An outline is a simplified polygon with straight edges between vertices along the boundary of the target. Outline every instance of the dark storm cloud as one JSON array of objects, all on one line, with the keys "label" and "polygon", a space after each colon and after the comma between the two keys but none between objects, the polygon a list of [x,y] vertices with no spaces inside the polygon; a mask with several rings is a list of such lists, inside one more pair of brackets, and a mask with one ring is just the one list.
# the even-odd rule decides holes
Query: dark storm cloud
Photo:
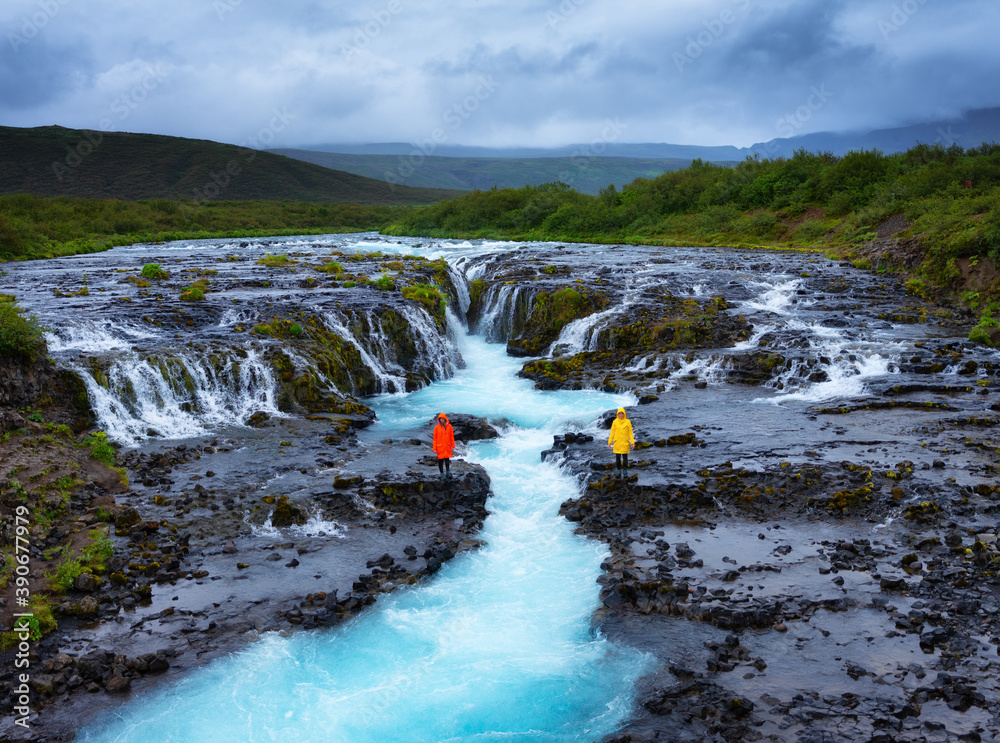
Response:
[{"label": "dark storm cloud", "polygon": [[[1000,22],[1000,4],[989,0],[647,0],[365,0],[352,3],[316,0],[272,4],[257,0],[180,0],[157,8],[113,2],[86,4],[78,0],[8,0],[0,10],[0,27],[9,40],[0,53],[0,122],[20,126],[55,123],[93,127],[106,120],[115,129],[158,132],[236,142],[258,136],[279,111],[288,111],[287,125],[268,134],[276,146],[342,141],[418,141],[437,133],[451,143],[547,145],[591,141],[611,131],[619,141],[661,141],[745,145],[794,132],[875,128],[954,114],[969,108],[1000,105],[996,80],[1000,57],[993,35]],[[41,12],[33,37],[15,49],[8,37]]]},{"label": "dark storm cloud", "polygon": [[855,43],[838,33],[836,27],[837,20],[844,11],[846,3],[815,0],[768,12],[758,7],[752,12],[744,31],[738,34],[730,51],[721,59],[724,67],[741,76],[769,76],[782,77],[790,72],[842,65],[857,66],[876,55],[875,45],[870,42]]},{"label": "dark storm cloud", "polygon": [[54,101],[74,89],[92,68],[93,61],[87,50],[80,45],[52,48],[43,37],[31,43],[0,43],[0,110],[29,110]]}]

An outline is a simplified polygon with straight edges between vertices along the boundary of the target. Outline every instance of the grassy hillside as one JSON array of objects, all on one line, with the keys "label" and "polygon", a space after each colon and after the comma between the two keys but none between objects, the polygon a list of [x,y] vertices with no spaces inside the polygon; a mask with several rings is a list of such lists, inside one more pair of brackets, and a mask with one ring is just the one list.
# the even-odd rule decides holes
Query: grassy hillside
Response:
[{"label": "grassy hillside", "polygon": [[346,154],[294,149],[277,149],[273,152],[326,167],[414,187],[455,189],[465,191],[537,185],[557,181],[564,181],[581,193],[596,194],[610,183],[620,187],[640,177],[654,178],[665,172],[687,167],[692,160],[677,158],[589,157],[585,156],[513,158],[491,157],[447,157],[433,156],[418,158],[396,155]]},{"label": "grassy hillside", "polygon": [[75,130],[55,126],[24,129],[0,126],[0,194],[27,193],[41,196],[131,200],[184,198],[196,201],[293,200],[298,201],[384,205],[428,204],[458,195],[455,191],[416,189],[345,173],[267,152],[207,141],[155,135]]},{"label": "grassy hillside", "polygon": [[[691,167],[650,179],[637,179],[621,190],[609,186],[593,197],[556,184],[479,192],[410,212],[387,230],[393,234],[510,239],[666,244],[796,247],[825,248],[883,270],[908,266],[920,277],[910,288],[923,295],[936,289],[963,299],[983,316],[982,328],[996,327],[993,316],[1000,318],[1000,279],[992,268],[1000,265],[1000,145],[986,145],[973,149],[921,145],[906,152],[887,156],[877,151],[852,152],[842,157],[798,151],[793,157],[768,160],[749,158],[733,169],[694,161]],[[979,261],[992,264],[986,271]]]}]

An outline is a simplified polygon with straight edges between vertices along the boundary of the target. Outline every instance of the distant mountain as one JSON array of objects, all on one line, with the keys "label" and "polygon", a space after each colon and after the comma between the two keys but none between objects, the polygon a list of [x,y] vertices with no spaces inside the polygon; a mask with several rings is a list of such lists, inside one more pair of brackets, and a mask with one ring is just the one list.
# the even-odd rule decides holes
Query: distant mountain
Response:
[{"label": "distant mountain", "polygon": [[788,138],[776,139],[754,145],[744,151],[743,157],[754,152],[770,157],[789,156],[801,148],[811,152],[832,152],[837,155],[842,155],[851,150],[878,149],[887,154],[907,150],[918,144],[932,144],[939,143],[946,147],[956,144],[964,148],[976,147],[983,143],[1000,142],[1000,108],[972,110],[958,118],[911,125],[902,127],[850,133],[817,133]]},{"label": "distant mountain", "polygon": [[689,161],[696,157],[714,161],[740,159],[747,149],[728,146],[712,146],[602,142],[598,145],[568,145],[550,148],[538,148],[522,147],[500,148],[442,144],[425,150],[404,142],[390,143],[350,144],[325,144],[296,148],[300,150],[359,155],[387,155],[413,157],[418,159],[422,156],[433,157],[523,159],[530,158],[571,158],[622,157],[656,159],[685,159]]},{"label": "distant mountain", "polygon": [[844,133],[817,133],[787,138],[779,138],[755,144],[749,147],[681,145],[664,143],[606,143],[597,148],[587,145],[571,145],[553,148],[487,148],[443,144],[435,147],[432,153],[423,153],[412,144],[402,143],[358,144],[328,144],[301,148],[312,151],[358,155],[405,156],[431,154],[436,157],[479,158],[570,158],[594,160],[600,158],[626,158],[684,160],[701,159],[714,162],[740,161],[755,153],[763,157],[789,156],[802,147],[810,152],[827,151],[840,155],[852,150],[877,148],[888,154],[909,149],[919,143],[933,144],[940,141],[945,147],[955,144],[968,148],[987,142],[1000,141],[1000,108],[970,110],[960,117],[894,128]]},{"label": "distant mountain", "polygon": [[333,153],[294,149],[276,149],[272,152],[337,170],[415,187],[467,190],[513,187],[517,188],[556,181],[566,182],[579,192],[594,194],[611,183],[620,187],[640,177],[654,178],[666,171],[682,169],[690,164],[692,158],[602,157],[578,155],[570,157],[519,157],[471,156],[453,157],[431,156],[411,157],[412,147],[401,153],[401,147],[382,145],[386,149],[397,149],[396,154],[361,154]]},{"label": "distant mountain", "polygon": [[29,193],[39,195],[136,200],[157,198],[203,200],[284,200],[381,205],[427,204],[460,195],[458,191],[417,189],[338,171],[267,152],[208,141],[158,135],[103,132],[50,126],[35,128],[0,127],[0,193]]}]

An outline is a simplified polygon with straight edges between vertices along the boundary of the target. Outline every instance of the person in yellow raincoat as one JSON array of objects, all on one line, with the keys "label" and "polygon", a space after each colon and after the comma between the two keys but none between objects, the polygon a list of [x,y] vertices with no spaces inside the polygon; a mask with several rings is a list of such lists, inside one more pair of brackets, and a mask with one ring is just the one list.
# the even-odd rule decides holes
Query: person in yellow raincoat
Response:
[{"label": "person in yellow raincoat", "polygon": [[609,448],[614,452],[616,459],[616,476],[621,477],[628,477],[628,454],[634,448],[635,442],[631,422],[626,418],[625,408],[619,408],[615,419],[612,424],[608,441]]},{"label": "person in yellow raincoat", "polygon": [[455,444],[453,428],[444,412],[437,415],[437,422],[434,427],[433,440],[433,448],[438,458],[439,475],[441,479],[451,479],[450,468],[450,462]]}]

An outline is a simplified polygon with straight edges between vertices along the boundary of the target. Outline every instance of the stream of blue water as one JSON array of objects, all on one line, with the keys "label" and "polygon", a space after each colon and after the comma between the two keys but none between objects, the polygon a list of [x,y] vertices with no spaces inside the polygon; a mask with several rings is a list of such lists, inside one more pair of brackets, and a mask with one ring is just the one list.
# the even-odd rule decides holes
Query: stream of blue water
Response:
[{"label": "stream of blue water", "polygon": [[482,535],[487,546],[452,560],[431,581],[381,599],[377,606],[336,629],[284,637],[270,633],[243,652],[201,668],[175,684],[131,701],[107,718],[83,730],[78,739],[85,742],[295,741],[376,742],[594,741],[617,728],[630,710],[633,682],[648,669],[648,659],[633,650],[613,645],[591,630],[592,615],[599,604],[597,579],[606,547],[577,535],[557,511],[561,502],[578,494],[579,484],[555,466],[540,462],[539,452],[549,447],[553,433],[586,428],[604,411],[633,400],[594,391],[540,392],[515,375],[520,363],[506,355],[504,345],[491,345],[474,336],[462,336],[458,342],[467,366],[454,377],[409,395],[385,396],[372,402],[380,420],[373,433],[380,437],[425,423],[438,411],[455,411],[504,420],[501,439],[472,444],[463,456],[487,469],[494,490]]}]

